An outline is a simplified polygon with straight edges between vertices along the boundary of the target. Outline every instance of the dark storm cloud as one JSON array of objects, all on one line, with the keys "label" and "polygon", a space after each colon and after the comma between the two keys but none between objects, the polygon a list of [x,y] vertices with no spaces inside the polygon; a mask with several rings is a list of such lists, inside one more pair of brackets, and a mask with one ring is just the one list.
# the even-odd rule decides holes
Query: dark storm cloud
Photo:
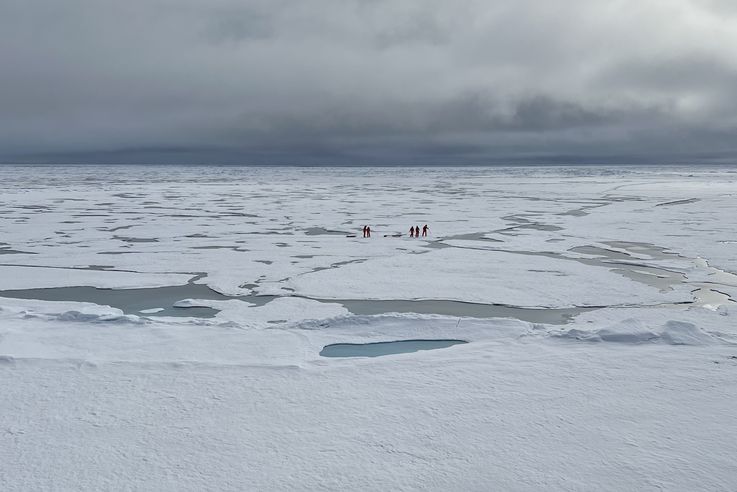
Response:
[{"label": "dark storm cloud", "polygon": [[23,161],[297,163],[458,163],[558,161],[677,161],[727,159],[737,151],[733,136],[737,127],[737,9],[727,0],[625,0],[620,2],[509,0],[498,1],[384,0],[134,0],[126,3],[101,0],[2,0],[0,10],[0,161]]}]

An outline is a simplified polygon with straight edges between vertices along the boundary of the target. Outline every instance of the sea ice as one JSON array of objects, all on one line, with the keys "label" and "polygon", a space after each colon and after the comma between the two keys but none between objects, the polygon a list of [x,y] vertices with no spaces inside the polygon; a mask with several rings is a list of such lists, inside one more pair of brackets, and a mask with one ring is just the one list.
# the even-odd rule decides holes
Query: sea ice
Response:
[{"label": "sea ice", "polygon": [[[191,167],[0,167],[0,482],[4,490],[733,490],[737,488],[737,175],[730,168],[580,168],[320,169]],[[110,289],[196,285],[200,298],[190,295],[120,309],[74,299],[71,302],[13,298],[13,290],[78,286]],[[326,358],[319,353],[326,345],[450,338],[469,342],[441,350],[399,353],[376,358]],[[425,313],[352,312],[338,301],[370,299],[459,301],[444,315],[421,305]],[[556,323],[517,320],[515,307],[597,306],[597,309],[574,310],[569,320],[556,311]],[[176,305],[213,307],[213,317],[143,316]],[[508,305],[504,311],[462,310],[463,302]],[[409,226],[429,224],[430,238],[407,238]],[[374,238],[359,237],[362,225],[371,224]]]}]

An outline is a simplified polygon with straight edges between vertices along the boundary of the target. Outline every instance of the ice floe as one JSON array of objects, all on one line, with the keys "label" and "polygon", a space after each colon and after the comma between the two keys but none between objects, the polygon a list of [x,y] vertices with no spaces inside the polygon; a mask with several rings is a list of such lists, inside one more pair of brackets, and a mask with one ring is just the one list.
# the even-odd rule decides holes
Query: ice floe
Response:
[{"label": "ice floe", "polygon": [[[79,167],[30,168],[5,165],[0,168],[0,420],[2,479],[5,490],[195,489],[522,490],[614,489],[727,490],[735,489],[737,440],[734,400],[737,389],[736,280],[737,174],[727,168],[542,168],[322,169]],[[320,356],[325,346],[381,344],[417,340],[460,340],[467,342],[443,349],[350,358]],[[407,238],[408,227],[429,223],[430,238]],[[371,224],[374,238],[359,237],[364,224]],[[35,298],[33,289],[66,290]]]}]

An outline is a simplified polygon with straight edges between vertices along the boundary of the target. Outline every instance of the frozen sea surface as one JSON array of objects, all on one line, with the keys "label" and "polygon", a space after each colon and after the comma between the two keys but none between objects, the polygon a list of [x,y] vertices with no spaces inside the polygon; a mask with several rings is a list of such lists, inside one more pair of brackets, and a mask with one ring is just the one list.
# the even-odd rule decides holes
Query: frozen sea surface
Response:
[{"label": "frozen sea surface", "polygon": [[[1,166],[0,171],[0,431],[0,480],[3,490],[67,489],[220,490],[328,489],[465,490],[737,490],[737,418],[733,412],[737,390],[737,253],[737,172],[731,168],[584,167],[576,168],[320,168]],[[449,348],[362,358],[320,357],[324,346],[370,347],[396,340],[468,341]],[[429,224],[429,238],[408,238],[409,226]],[[372,227],[372,238],[360,237],[366,223]]]}]

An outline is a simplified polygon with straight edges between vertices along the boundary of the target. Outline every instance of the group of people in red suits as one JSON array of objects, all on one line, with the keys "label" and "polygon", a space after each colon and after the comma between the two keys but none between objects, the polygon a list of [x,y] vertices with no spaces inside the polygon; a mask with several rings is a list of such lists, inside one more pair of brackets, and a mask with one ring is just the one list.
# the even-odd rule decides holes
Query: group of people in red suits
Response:
[{"label": "group of people in red suits", "polygon": [[[410,237],[420,237],[420,230],[419,226],[412,226],[410,229]],[[426,237],[429,229],[427,224],[425,224],[422,228],[422,237]]]},{"label": "group of people in red suits", "polygon": [[[411,226],[410,231],[410,237],[416,237],[414,238],[423,237],[427,237],[429,228],[426,223],[421,230],[419,226]],[[363,238],[371,238],[371,230],[370,226],[366,225],[363,228]]]}]

